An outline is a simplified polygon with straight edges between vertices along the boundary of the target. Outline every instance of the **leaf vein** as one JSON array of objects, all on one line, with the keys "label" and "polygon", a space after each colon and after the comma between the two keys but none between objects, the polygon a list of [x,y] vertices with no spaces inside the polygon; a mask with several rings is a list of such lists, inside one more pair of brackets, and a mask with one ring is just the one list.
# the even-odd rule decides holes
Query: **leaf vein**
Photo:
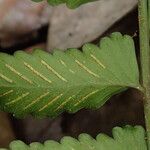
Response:
[{"label": "leaf vein", "polygon": [[97,57],[92,54],[90,56],[103,68],[105,69],[106,68],[100,61]]},{"label": "leaf vein", "polygon": [[10,79],[4,75],[0,73],[0,77],[10,83],[13,83],[13,80]]},{"label": "leaf vein", "polygon": [[68,82],[64,77],[63,77],[56,71],[48,64],[44,61],[42,59],[41,63],[45,66],[46,66],[46,68],[54,73],[57,77],[63,81]]},{"label": "leaf vein", "polygon": [[66,98],[68,99],[61,104],[61,105],[56,108],[54,112],[55,112],[64,107],[64,105],[68,103],[75,95],[72,96],[68,97],[70,98]]},{"label": "leaf vein", "polygon": [[24,61],[24,65],[29,69],[35,74],[44,80],[49,83],[52,83],[52,81],[48,79],[43,75],[40,73],[27,63],[25,62]]},{"label": "leaf vein", "polygon": [[5,64],[6,67],[16,74],[24,80],[31,84],[33,84],[33,82],[26,77],[15,69],[11,66],[7,64]]},{"label": "leaf vein", "polygon": [[50,105],[54,103],[56,101],[61,97],[62,97],[63,94],[61,92],[61,94],[57,96],[53,99],[47,104],[40,109],[39,108],[39,112],[43,111],[45,109]]},{"label": "leaf vein", "polygon": [[29,92],[25,92],[27,93],[23,93],[22,95],[15,99],[10,101],[11,102],[6,103],[6,105],[10,105],[17,102],[30,94]]},{"label": "leaf vein", "polygon": [[0,97],[6,96],[7,95],[13,92],[13,90],[10,90],[0,95]]},{"label": "leaf vein", "polygon": [[80,62],[77,60],[75,60],[76,63],[87,72],[95,77],[100,78],[100,76],[91,71],[91,70],[84,65]]},{"label": "leaf vein", "polygon": [[85,100],[91,96],[97,93],[99,90],[96,90],[90,93],[85,96],[74,105],[75,106],[77,106]]},{"label": "leaf vein", "polygon": [[27,109],[36,103],[40,100],[45,97],[50,93],[48,92],[44,93],[43,95],[41,95],[34,100],[28,105],[23,109],[25,110]]}]

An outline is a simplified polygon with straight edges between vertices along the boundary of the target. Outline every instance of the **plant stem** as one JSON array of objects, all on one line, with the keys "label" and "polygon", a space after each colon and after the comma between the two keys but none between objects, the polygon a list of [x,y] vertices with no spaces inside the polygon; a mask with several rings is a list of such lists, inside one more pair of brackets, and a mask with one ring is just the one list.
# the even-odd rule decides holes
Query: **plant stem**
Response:
[{"label": "plant stem", "polygon": [[139,0],[139,21],[140,39],[140,51],[141,67],[142,85],[144,89],[144,103],[145,119],[147,135],[147,138],[148,150],[150,150],[150,54],[149,37],[149,19],[148,19],[150,15],[150,0]]}]

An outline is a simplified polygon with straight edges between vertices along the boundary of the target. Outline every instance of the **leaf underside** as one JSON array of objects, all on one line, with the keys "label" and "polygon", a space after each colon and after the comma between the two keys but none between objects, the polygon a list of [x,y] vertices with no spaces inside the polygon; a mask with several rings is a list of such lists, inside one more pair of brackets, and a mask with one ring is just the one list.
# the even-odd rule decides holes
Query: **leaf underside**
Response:
[{"label": "leaf underside", "polygon": [[[78,7],[83,4],[86,3],[96,1],[98,0],[47,0],[47,1],[49,4],[54,6],[57,5],[65,3],[69,8],[74,8]],[[42,0],[34,0],[32,1],[39,2],[44,1]]]},{"label": "leaf underside", "polygon": [[[37,143],[38,142],[33,143],[28,146],[22,142],[20,141],[15,141],[10,144],[10,146],[9,150],[147,150],[147,148],[145,138],[145,132],[143,128],[139,126],[132,127],[130,126],[125,126],[127,127],[123,128],[118,127],[114,128],[112,132],[113,138],[103,134],[99,134],[96,138],[96,140],[87,134],[81,134],[78,138],[78,140],[75,139],[70,137],[64,137],[61,141],[60,143],[53,141],[47,141],[43,144]],[[0,147],[0,150],[7,150],[5,149],[1,149]]]},{"label": "leaf underside", "polygon": [[38,117],[43,117],[47,116],[54,117],[65,111],[73,113],[83,108],[98,108],[104,104],[111,96],[130,87],[140,89],[139,80],[139,76],[133,41],[131,37],[127,35],[123,36],[119,33],[113,33],[110,37],[106,37],[102,39],[99,46],[91,44],[86,44],[82,47],[83,52],[76,49],[70,49],[65,52],[59,51],[55,51],[52,55],[41,50],[35,50],[32,55],[21,51],[16,52],[13,56],[4,53],[0,53],[0,109],[12,113],[17,117],[22,117],[28,114],[31,114]]}]

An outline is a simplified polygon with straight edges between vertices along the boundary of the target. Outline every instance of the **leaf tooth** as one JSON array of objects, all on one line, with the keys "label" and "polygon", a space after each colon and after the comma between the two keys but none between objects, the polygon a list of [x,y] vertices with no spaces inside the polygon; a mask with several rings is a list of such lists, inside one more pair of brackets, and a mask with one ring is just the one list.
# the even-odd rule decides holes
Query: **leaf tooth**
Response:
[{"label": "leaf tooth", "polygon": [[24,80],[31,84],[32,84],[34,83],[25,76],[19,72],[14,68],[11,66],[7,64],[5,64],[6,67],[14,73],[20,77]]},{"label": "leaf tooth", "polygon": [[31,93],[27,92],[25,93],[24,93],[20,96],[15,99],[10,101],[11,102],[6,103],[6,105],[10,105],[15,103],[19,101],[30,94]]},{"label": "leaf tooth", "polygon": [[49,83],[52,83],[52,81],[48,79],[43,75],[32,67],[32,66],[25,62],[24,61],[24,65],[29,69],[35,74],[41,78],[42,79]]},{"label": "leaf tooth", "polygon": [[91,75],[93,75],[95,77],[100,78],[100,76],[93,72],[87,67],[80,62],[81,61],[75,60],[76,63],[83,69]]},{"label": "leaf tooth", "polygon": [[10,79],[4,75],[0,73],[0,77],[6,81],[10,83],[13,83],[13,80]]},{"label": "leaf tooth", "polygon": [[41,62],[45,67],[46,65],[46,68],[52,72],[60,79],[65,82],[68,82],[65,78],[56,71],[48,64],[43,60],[41,60]]},{"label": "leaf tooth", "polygon": [[89,93],[80,100],[75,104],[74,105],[75,107],[79,105],[81,103],[87,99],[91,96],[97,93],[99,90],[95,90]]},{"label": "leaf tooth", "polygon": [[61,94],[52,99],[50,102],[45,105],[40,109],[38,111],[40,112],[47,108],[50,104],[51,105],[61,97],[63,96],[62,92]]}]

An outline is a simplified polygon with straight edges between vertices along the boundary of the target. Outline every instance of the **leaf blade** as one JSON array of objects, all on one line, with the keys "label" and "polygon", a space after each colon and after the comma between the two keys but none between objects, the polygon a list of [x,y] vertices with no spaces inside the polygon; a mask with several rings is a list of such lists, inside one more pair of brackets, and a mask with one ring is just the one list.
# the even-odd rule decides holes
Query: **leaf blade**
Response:
[{"label": "leaf blade", "polygon": [[0,108],[5,111],[11,112],[18,117],[24,116],[28,114],[32,114],[39,117],[48,116],[54,117],[66,110],[67,111],[73,113],[83,108],[97,108],[101,106],[113,95],[130,87],[140,89],[138,68],[134,48],[134,44],[132,38],[128,36],[123,36],[119,33],[113,33],[110,37],[104,38],[100,41],[100,46],[89,44],[83,45],[83,52],[76,49],[70,49],[65,52],[56,51],[52,55],[40,50],[36,50],[32,55],[20,51],[11,56],[0,52]]},{"label": "leaf blade", "polygon": [[[26,150],[35,150],[33,149],[40,150],[68,150],[72,149],[77,150],[135,150],[133,149],[140,150],[147,150],[147,147],[145,137],[145,132],[143,128],[144,127],[138,126],[133,127],[129,126],[125,126],[124,128],[116,127],[113,130],[113,138],[103,134],[100,134],[94,139],[90,136],[87,134],[83,134],[79,135],[78,140],[75,139],[70,137],[64,137],[61,141],[60,143],[53,141],[46,141],[43,145],[39,143],[35,142],[29,145],[29,146],[24,143],[20,141],[15,141],[10,144],[9,150],[19,150],[17,149]],[[0,150],[4,150],[2,149],[0,148]]]}]

